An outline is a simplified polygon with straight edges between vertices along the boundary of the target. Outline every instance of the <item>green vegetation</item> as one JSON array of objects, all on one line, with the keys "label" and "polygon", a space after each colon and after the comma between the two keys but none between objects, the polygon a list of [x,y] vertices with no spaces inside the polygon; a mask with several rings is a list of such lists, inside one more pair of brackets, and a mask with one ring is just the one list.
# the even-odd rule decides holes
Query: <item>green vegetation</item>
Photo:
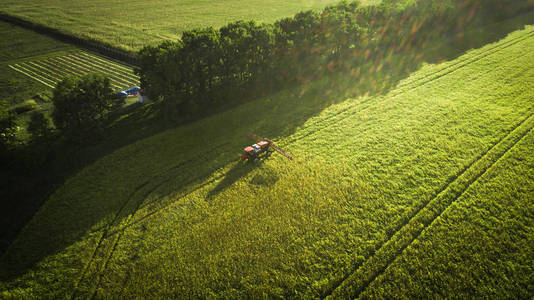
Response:
[{"label": "green vegetation", "polygon": [[30,99],[35,96],[39,96],[42,99],[50,96],[51,92],[45,92],[42,85],[38,82],[10,68],[9,65],[28,59],[40,58],[59,55],[67,53],[75,49],[74,47],[57,41],[51,38],[2,22],[0,22],[0,36],[2,39],[2,43],[0,47],[0,99],[3,105],[7,107],[13,106]]},{"label": "green vegetation", "polygon": [[534,295],[534,247],[534,205],[532,201],[534,181],[534,133],[531,129],[523,138],[514,145],[476,181],[415,240],[388,267],[369,287],[362,295],[365,298],[396,298],[400,297],[419,298],[453,295],[460,298],[505,298],[526,299]]},{"label": "green vegetation", "polygon": [[[534,48],[534,26],[528,26],[499,41],[440,64],[419,65],[416,52],[391,55],[387,64],[374,61],[358,66],[347,75],[335,75],[282,91],[188,125],[173,128],[119,149],[83,169],[57,189],[0,259],[0,288],[3,297],[142,297],[146,298],[241,297],[318,297],[343,294],[353,296],[363,291],[346,288],[366,282],[372,288],[384,268],[444,211],[453,215],[456,209],[446,209],[493,170],[502,165],[499,158],[513,152],[528,155],[524,143],[531,144],[534,74],[534,51],[524,51]],[[258,165],[237,163],[238,151],[249,142],[244,135],[249,131],[272,138],[295,157],[294,162],[275,155]],[[521,265],[533,265],[532,258],[527,255],[518,258]],[[419,69],[405,79],[406,70]],[[533,195],[527,189],[525,200]]]},{"label": "green vegetation", "polygon": [[[52,111],[52,90],[49,86],[54,86],[65,75],[80,76],[89,72],[98,72],[109,75],[114,91],[138,85],[138,78],[134,75],[131,67],[79,49],[40,34],[5,23],[0,21],[0,37],[2,41],[0,48],[0,131],[2,135],[0,139],[0,176],[3,180],[0,195],[2,206],[0,210],[0,253],[4,250],[20,229],[33,215],[40,205],[57,185],[88,161],[93,149],[85,149],[81,151],[74,146],[65,145],[45,125]],[[24,69],[29,76],[13,69],[18,66]],[[41,115],[44,119],[32,120],[34,114]],[[138,99],[128,98],[129,105]],[[43,137],[53,135],[54,141]],[[127,137],[132,140],[127,133],[120,135]],[[122,143],[124,139],[114,138]],[[32,136],[38,139],[33,141]]]},{"label": "green vegetation", "polygon": [[111,88],[111,81],[106,77],[97,73],[95,74],[89,74],[79,78],[73,77],[66,77],[57,84],[52,100],[54,107],[52,115],[56,128],[70,135],[78,135],[83,131],[93,130],[97,127],[101,127],[105,117],[110,111],[119,107],[124,103],[124,99],[116,95]]},{"label": "green vegetation", "polygon": [[387,68],[391,62],[391,57],[409,54],[413,51],[419,52],[442,39],[456,40],[456,36],[464,35],[467,30],[480,27],[491,21],[501,21],[509,17],[514,17],[527,8],[533,8],[525,1],[518,1],[507,6],[507,12],[493,17],[494,9],[501,7],[490,0],[480,1],[467,1],[451,0],[438,4],[431,1],[414,1],[402,10],[396,8],[396,1],[384,1],[380,6],[360,6],[359,2],[341,2],[318,11],[301,12],[290,18],[285,18],[268,25],[241,21],[230,23],[217,30],[210,27],[185,31],[178,42],[166,41],[157,46],[147,46],[139,52],[141,86],[152,99],[163,98],[167,110],[172,112],[177,119],[216,107],[230,107],[237,103],[270,93],[274,87],[279,89],[308,82],[321,77],[343,72],[350,73],[365,63],[373,62]]},{"label": "green vegetation", "polygon": [[[335,0],[260,0],[228,0],[222,1],[198,0],[176,1],[170,0],[144,1],[138,0],[125,2],[100,0],[88,2],[83,0],[69,1],[49,0],[37,2],[26,0],[7,0],[2,3],[1,12],[20,17],[35,23],[58,29],[63,32],[84,38],[102,41],[116,47],[128,50],[138,50],[145,45],[158,43],[167,39],[178,39],[183,31],[206,26],[220,27],[229,22],[245,19],[251,19],[261,22],[269,23],[281,18],[290,16],[302,10],[322,8],[328,4],[339,2]],[[380,0],[366,0],[370,4],[376,3]]]}]

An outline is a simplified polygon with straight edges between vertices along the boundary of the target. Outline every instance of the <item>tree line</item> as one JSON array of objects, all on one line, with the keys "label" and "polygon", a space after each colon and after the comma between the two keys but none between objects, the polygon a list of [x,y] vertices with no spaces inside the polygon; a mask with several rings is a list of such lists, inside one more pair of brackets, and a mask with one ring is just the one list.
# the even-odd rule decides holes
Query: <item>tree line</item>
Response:
[{"label": "tree line", "polygon": [[406,5],[404,0],[385,0],[378,6],[361,6],[359,2],[342,2],[325,8],[321,11],[305,11],[271,24],[259,24],[254,21],[236,21],[217,29],[209,27],[185,31],[179,41],[166,41],[156,46],[145,46],[138,54],[139,68],[137,72],[140,76],[142,89],[151,99],[162,98],[167,110],[179,118],[193,115],[202,110],[235,105],[243,101],[289,85],[303,83],[328,73],[349,71],[359,64],[371,59],[378,60],[394,53],[422,46],[429,40],[436,39],[464,30],[467,25],[495,22],[514,15],[532,5],[526,0],[515,1],[511,3],[495,0],[454,0],[438,1],[418,0]]}]

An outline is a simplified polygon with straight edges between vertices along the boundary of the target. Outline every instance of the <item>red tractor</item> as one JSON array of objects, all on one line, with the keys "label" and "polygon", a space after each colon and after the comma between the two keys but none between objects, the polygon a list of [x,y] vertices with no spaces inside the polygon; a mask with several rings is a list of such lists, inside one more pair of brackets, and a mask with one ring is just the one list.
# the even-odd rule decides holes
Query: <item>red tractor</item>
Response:
[{"label": "red tractor", "polygon": [[271,140],[257,136],[253,134],[246,135],[252,139],[259,141],[251,146],[244,148],[244,152],[241,156],[241,160],[246,160],[256,162],[262,158],[266,158],[270,156],[273,152],[271,148],[292,160],[293,159],[291,155],[280,148],[274,144]]},{"label": "red tractor", "polygon": [[245,148],[244,147],[244,152],[241,156],[242,161],[243,160],[247,160],[256,162],[257,161],[261,158],[265,157],[265,158],[269,157],[272,153],[272,152],[269,148],[269,143],[266,141],[261,141]]}]

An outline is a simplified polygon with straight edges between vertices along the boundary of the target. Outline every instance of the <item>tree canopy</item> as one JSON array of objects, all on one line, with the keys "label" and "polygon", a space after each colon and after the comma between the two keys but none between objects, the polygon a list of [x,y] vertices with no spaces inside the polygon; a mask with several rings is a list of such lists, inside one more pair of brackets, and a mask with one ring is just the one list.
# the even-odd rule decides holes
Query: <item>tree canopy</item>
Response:
[{"label": "tree canopy", "polygon": [[124,101],[116,96],[111,88],[110,79],[100,74],[89,74],[79,78],[73,77],[66,77],[58,83],[54,92],[52,100],[54,105],[54,110],[52,115],[55,126],[59,129],[68,132],[93,129],[100,126],[104,118],[105,114],[117,106],[117,102]]}]

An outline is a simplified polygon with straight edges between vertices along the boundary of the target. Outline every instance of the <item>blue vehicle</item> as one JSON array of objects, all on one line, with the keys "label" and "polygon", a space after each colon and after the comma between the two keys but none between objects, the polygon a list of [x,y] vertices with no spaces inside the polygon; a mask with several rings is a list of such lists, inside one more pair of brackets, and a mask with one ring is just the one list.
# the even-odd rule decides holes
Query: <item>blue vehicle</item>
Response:
[{"label": "blue vehicle", "polygon": [[136,96],[138,93],[141,87],[135,86],[131,88],[130,89],[118,92],[117,95],[121,97]]}]

